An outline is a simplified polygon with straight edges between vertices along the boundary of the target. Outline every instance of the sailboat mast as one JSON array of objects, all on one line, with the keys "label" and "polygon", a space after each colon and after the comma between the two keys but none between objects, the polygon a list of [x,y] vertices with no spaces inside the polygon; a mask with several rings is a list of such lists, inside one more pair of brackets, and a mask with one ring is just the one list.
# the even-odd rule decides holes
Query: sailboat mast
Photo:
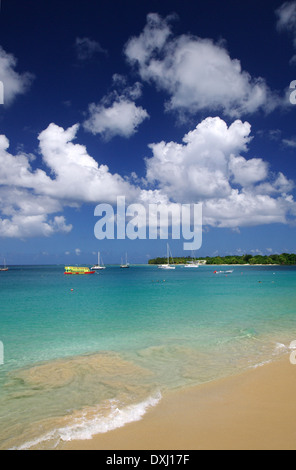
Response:
[{"label": "sailboat mast", "polygon": [[167,263],[169,266],[169,245],[167,242]]}]

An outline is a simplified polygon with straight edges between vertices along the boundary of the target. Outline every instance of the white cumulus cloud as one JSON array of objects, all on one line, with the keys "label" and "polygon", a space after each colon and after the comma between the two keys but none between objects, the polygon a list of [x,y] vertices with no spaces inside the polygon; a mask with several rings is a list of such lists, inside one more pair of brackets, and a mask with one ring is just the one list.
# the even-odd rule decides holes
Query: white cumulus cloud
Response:
[{"label": "white cumulus cloud", "polygon": [[166,193],[170,198],[181,202],[202,200],[217,197],[225,197],[231,193],[231,186],[229,180],[229,160],[231,155],[246,149],[246,146],[250,139],[250,126],[248,122],[235,121],[229,128],[221,118],[206,118],[195,129],[184,136],[182,144],[174,142],[162,142],[149,145],[154,157],[146,159],[147,171],[147,179],[149,183],[157,182],[160,189]]},{"label": "white cumulus cloud", "polygon": [[279,104],[280,100],[269,88],[264,79],[260,77],[252,77],[248,72],[244,71],[239,60],[231,58],[226,48],[220,43],[215,43],[210,39],[203,39],[189,34],[173,37],[169,23],[169,18],[165,19],[154,13],[147,16],[147,23],[142,33],[137,37],[132,37],[125,46],[125,52],[128,62],[136,67],[142,79],[151,83],[155,83],[158,88],[167,92],[170,98],[166,105],[168,110],[176,110],[182,113],[194,113],[201,110],[220,111],[231,117],[239,117],[244,114],[253,113],[260,109],[271,111]]},{"label": "white cumulus cloud", "polygon": [[247,186],[255,184],[261,181],[266,179],[268,175],[268,163],[259,158],[255,158],[248,160],[241,156],[234,157],[236,156],[231,155],[229,162],[229,168],[233,176],[233,181],[238,184],[242,186]]},{"label": "white cumulus cloud", "polygon": [[[85,130],[95,135],[100,134],[105,140],[109,140],[116,136],[120,136],[126,138],[130,137],[137,132],[139,126],[145,119],[149,118],[148,112],[140,106],[135,105],[135,100],[141,97],[142,92],[140,83],[136,82],[133,86],[126,87],[119,93],[116,91],[107,95],[97,104],[93,103],[89,105],[88,112],[88,117],[83,124]],[[113,77],[114,84],[119,87],[125,84],[125,77],[115,73]]]},{"label": "white cumulus cloud", "polygon": [[113,102],[110,106],[106,106],[103,104],[91,104],[89,107],[89,118],[84,123],[84,129],[95,135],[99,134],[107,140],[117,136],[128,138],[135,134],[139,125],[149,116],[146,110],[145,110],[140,106],[136,106],[135,103],[124,98],[121,98],[117,101]]},{"label": "white cumulus cloud", "polygon": [[118,195],[125,195],[128,200],[138,197],[139,189],[131,185],[119,175],[111,173],[106,165],[99,165],[94,158],[90,156],[84,146],[74,142],[79,126],[75,124],[66,130],[53,123],[38,136],[43,164],[47,166],[48,171],[32,167],[33,156],[22,153],[15,155],[9,153],[9,142],[6,136],[0,135],[0,236],[25,238],[31,236],[49,236],[55,233],[68,233],[72,228],[61,214],[66,206],[78,207],[85,203],[115,203]]},{"label": "white cumulus cloud", "polygon": [[251,139],[251,127],[249,123],[238,120],[228,126],[220,117],[204,119],[195,129],[184,136],[182,143],[172,142],[162,142],[149,145],[153,156],[146,159],[147,172],[146,177],[149,184],[154,184],[156,189],[169,200],[178,203],[203,202],[204,224],[214,226],[235,228],[245,226],[274,223],[288,223],[289,216],[295,214],[295,203],[291,194],[294,184],[281,172],[276,175],[272,173],[267,162],[259,158],[253,158],[247,159],[239,154],[248,152],[248,144]]},{"label": "white cumulus cloud", "polygon": [[3,84],[4,90],[4,105],[10,105],[18,95],[24,94],[30,86],[33,79],[33,74],[26,72],[21,74],[16,71],[17,60],[14,55],[7,53],[0,45],[0,79]]},{"label": "white cumulus cloud", "polygon": [[79,125],[74,125],[66,129],[52,123],[38,135],[40,154],[39,158],[21,151],[15,155],[9,152],[9,141],[5,135],[0,135],[0,237],[22,238],[40,236],[50,236],[56,233],[70,233],[72,226],[62,213],[66,207],[78,208],[85,203],[97,204],[102,203],[116,204],[118,196],[125,196],[127,203],[140,203],[146,206],[151,203],[171,204],[172,210],[179,211],[179,205],[185,203],[203,203],[204,225],[236,229],[243,226],[276,223],[288,223],[296,214],[296,207],[292,194],[294,183],[281,172],[274,173],[267,162],[260,158],[247,158],[248,146],[251,140],[251,125],[238,119],[229,125],[219,117],[209,117],[201,122],[179,142],[158,142],[149,145],[151,155],[146,158],[146,178],[128,181],[117,174],[112,174],[106,165],[98,163],[88,152],[85,146],[76,142]]},{"label": "white cumulus cloud", "polygon": [[228,198],[223,198],[208,200],[204,205],[204,224],[217,227],[237,228],[238,227],[262,225],[276,223],[286,224],[288,222],[287,217],[289,212],[295,211],[295,202],[291,199],[283,197],[274,198],[266,194],[255,194],[251,191],[240,191],[234,188]]},{"label": "white cumulus cloud", "polygon": [[104,165],[99,165],[95,159],[87,153],[86,147],[80,144],[72,142],[75,140],[79,125],[74,125],[68,129],[64,129],[53,123],[39,135],[40,148],[44,161],[50,170],[55,176],[54,180],[50,178],[43,186],[42,193],[67,201],[76,201],[80,203],[87,202],[100,203],[98,202],[115,203],[118,195],[126,195],[128,199],[136,195],[136,190],[126,181],[120,175],[110,173],[108,166]]}]

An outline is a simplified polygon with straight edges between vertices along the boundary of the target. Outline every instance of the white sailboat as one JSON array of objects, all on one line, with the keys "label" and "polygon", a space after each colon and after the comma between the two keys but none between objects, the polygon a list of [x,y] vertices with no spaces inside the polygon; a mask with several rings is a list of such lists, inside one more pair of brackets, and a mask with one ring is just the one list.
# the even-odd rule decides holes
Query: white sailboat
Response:
[{"label": "white sailboat", "polygon": [[4,258],[4,263],[3,268],[0,268],[0,272],[8,271],[9,269],[6,265],[6,261]]},{"label": "white sailboat", "polygon": [[200,264],[195,260],[188,262],[183,266],[186,268],[199,268],[200,266]]},{"label": "white sailboat", "polygon": [[126,260],[125,265],[121,259],[121,263],[120,268],[129,268],[130,267],[128,262],[127,261],[127,252],[126,255]]},{"label": "white sailboat", "polygon": [[170,251],[168,243],[167,246],[167,264],[163,264],[158,266],[158,268],[163,269],[175,269],[175,266],[173,266],[169,264],[169,260],[170,256],[169,257]]},{"label": "white sailboat", "polygon": [[185,268],[199,268],[199,264],[195,263],[197,262],[191,261],[193,262],[190,262],[184,265]]},{"label": "white sailboat", "polygon": [[101,270],[105,269],[104,263],[103,263],[101,258],[100,256],[100,252],[98,252],[98,264],[93,266],[91,269],[94,270]]},{"label": "white sailboat", "polygon": [[199,268],[200,266],[199,262],[197,261],[195,257],[195,253],[193,252],[192,251],[192,255],[191,258],[193,259],[184,264],[184,267],[187,268]]}]

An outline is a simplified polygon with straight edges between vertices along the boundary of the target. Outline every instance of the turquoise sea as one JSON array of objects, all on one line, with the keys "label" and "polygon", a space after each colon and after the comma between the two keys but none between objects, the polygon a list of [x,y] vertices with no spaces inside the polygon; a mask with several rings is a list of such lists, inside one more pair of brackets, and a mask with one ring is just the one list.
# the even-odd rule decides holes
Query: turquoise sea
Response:
[{"label": "turquoise sea", "polygon": [[[203,266],[197,269],[189,269],[179,266],[174,270],[166,271],[153,266],[131,266],[128,270],[109,265],[104,271],[88,276],[64,276],[64,266],[16,266],[0,274],[0,340],[4,347],[4,364],[0,365],[0,449],[20,449],[61,448],[66,440],[91,438],[95,434],[111,430],[143,417],[149,407],[154,406],[171,390],[198,384],[234,374],[251,367],[256,367],[288,353],[290,342],[296,339],[296,267],[250,266],[219,267]],[[219,271],[233,270],[232,273],[214,273],[215,268]]]}]

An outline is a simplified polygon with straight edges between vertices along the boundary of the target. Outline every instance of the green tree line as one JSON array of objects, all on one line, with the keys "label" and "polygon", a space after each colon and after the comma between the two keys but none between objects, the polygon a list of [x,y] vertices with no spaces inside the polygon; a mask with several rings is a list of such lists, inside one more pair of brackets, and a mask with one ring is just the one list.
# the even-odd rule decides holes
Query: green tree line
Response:
[{"label": "green tree line", "polygon": [[[206,265],[221,265],[225,264],[234,265],[242,265],[247,264],[254,265],[258,264],[267,265],[296,265],[296,254],[282,253],[284,254],[260,255],[255,255],[248,254],[240,256],[235,255],[220,257],[222,256],[211,257],[197,258],[193,258],[197,261],[202,260],[206,260]],[[170,259],[170,263],[179,264],[185,264],[191,261],[194,261],[192,257],[177,257],[173,259]],[[154,265],[165,264],[167,263],[167,258],[160,257],[148,260],[148,264]]]}]

